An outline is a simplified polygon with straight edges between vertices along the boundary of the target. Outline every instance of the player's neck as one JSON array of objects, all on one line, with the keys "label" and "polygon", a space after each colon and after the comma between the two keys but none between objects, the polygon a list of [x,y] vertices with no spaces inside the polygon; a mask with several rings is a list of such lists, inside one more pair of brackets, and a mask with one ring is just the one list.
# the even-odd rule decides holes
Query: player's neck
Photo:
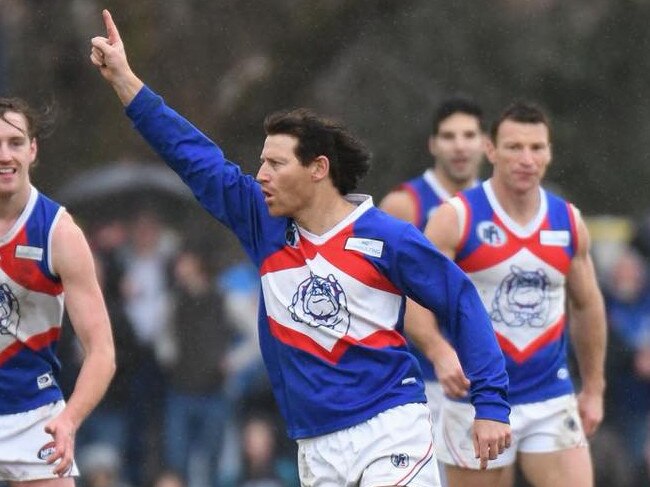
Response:
[{"label": "player's neck", "polygon": [[444,171],[435,166],[433,172],[440,185],[444,188],[447,193],[452,196],[459,192],[470,188],[474,185],[476,181],[476,177],[473,177],[461,180],[454,180],[449,177]]},{"label": "player's neck", "polygon": [[504,211],[518,224],[524,226],[534,219],[538,212],[541,202],[539,186],[535,186],[526,191],[516,191],[508,187],[498,179],[492,178],[490,184],[499,203]]},{"label": "player's neck", "polygon": [[26,206],[31,192],[31,187],[29,186],[16,193],[10,194],[0,194],[0,236],[5,235],[11,228],[22,213]]},{"label": "player's neck", "polygon": [[323,194],[316,196],[310,204],[293,217],[298,225],[314,235],[323,235],[334,227],[356,209],[355,205],[347,200],[336,192],[336,195],[328,194]]}]

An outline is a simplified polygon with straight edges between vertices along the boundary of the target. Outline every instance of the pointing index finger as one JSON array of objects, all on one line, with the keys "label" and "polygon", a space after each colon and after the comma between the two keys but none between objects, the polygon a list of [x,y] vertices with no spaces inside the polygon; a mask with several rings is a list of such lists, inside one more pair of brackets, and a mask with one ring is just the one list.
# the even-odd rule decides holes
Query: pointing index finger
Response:
[{"label": "pointing index finger", "polygon": [[104,9],[102,13],[103,18],[105,25],[108,39],[110,46],[121,41],[120,35],[116,25],[114,22],[110,13],[107,9]]}]

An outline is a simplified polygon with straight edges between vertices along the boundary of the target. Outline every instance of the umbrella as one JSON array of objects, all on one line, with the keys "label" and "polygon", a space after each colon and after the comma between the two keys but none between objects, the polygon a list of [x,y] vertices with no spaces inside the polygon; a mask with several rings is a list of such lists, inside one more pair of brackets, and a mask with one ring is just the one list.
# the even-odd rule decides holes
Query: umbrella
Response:
[{"label": "umbrella", "polygon": [[83,219],[96,219],[103,220],[118,217],[129,217],[140,208],[150,209],[172,221],[187,218],[187,212],[198,209],[193,194],[173,171],[160,164],[136,162],[117,162],[90,169],[78,175],[54,193],[55,199],[70,210],[72,214]]}]

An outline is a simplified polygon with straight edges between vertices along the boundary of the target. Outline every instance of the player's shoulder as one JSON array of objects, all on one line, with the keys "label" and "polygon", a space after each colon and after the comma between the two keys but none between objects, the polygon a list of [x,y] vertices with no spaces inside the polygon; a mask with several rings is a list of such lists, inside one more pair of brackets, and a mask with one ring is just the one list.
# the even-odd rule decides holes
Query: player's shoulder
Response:
[{"label": "player's shoulder", "polygon": [[404,220],[392,215],[382,209],[375,207],[371,207],[358,222],[358,229],[364,233],[373,234],[385,240],[398,240],[405,234],[417,229],[414,225]]}]

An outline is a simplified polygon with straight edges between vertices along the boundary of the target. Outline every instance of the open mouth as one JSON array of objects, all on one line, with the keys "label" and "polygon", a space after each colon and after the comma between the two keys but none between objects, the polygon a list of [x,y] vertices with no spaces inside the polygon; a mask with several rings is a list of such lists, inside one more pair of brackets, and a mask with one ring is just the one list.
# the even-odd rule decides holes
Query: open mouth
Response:
[{"label": "open mouth", "polygon": [[4,168],[0,168],[0,175],[6,175],[15,174],[17,170],[15,169],[17,168],[9,167],[2,167]]},{"label": "open mouth", "polygon": [[268,190],[262,189],[262,191],[265,201],[269,202],[268,201],[271,197],[272,199],[272,194]]}]

